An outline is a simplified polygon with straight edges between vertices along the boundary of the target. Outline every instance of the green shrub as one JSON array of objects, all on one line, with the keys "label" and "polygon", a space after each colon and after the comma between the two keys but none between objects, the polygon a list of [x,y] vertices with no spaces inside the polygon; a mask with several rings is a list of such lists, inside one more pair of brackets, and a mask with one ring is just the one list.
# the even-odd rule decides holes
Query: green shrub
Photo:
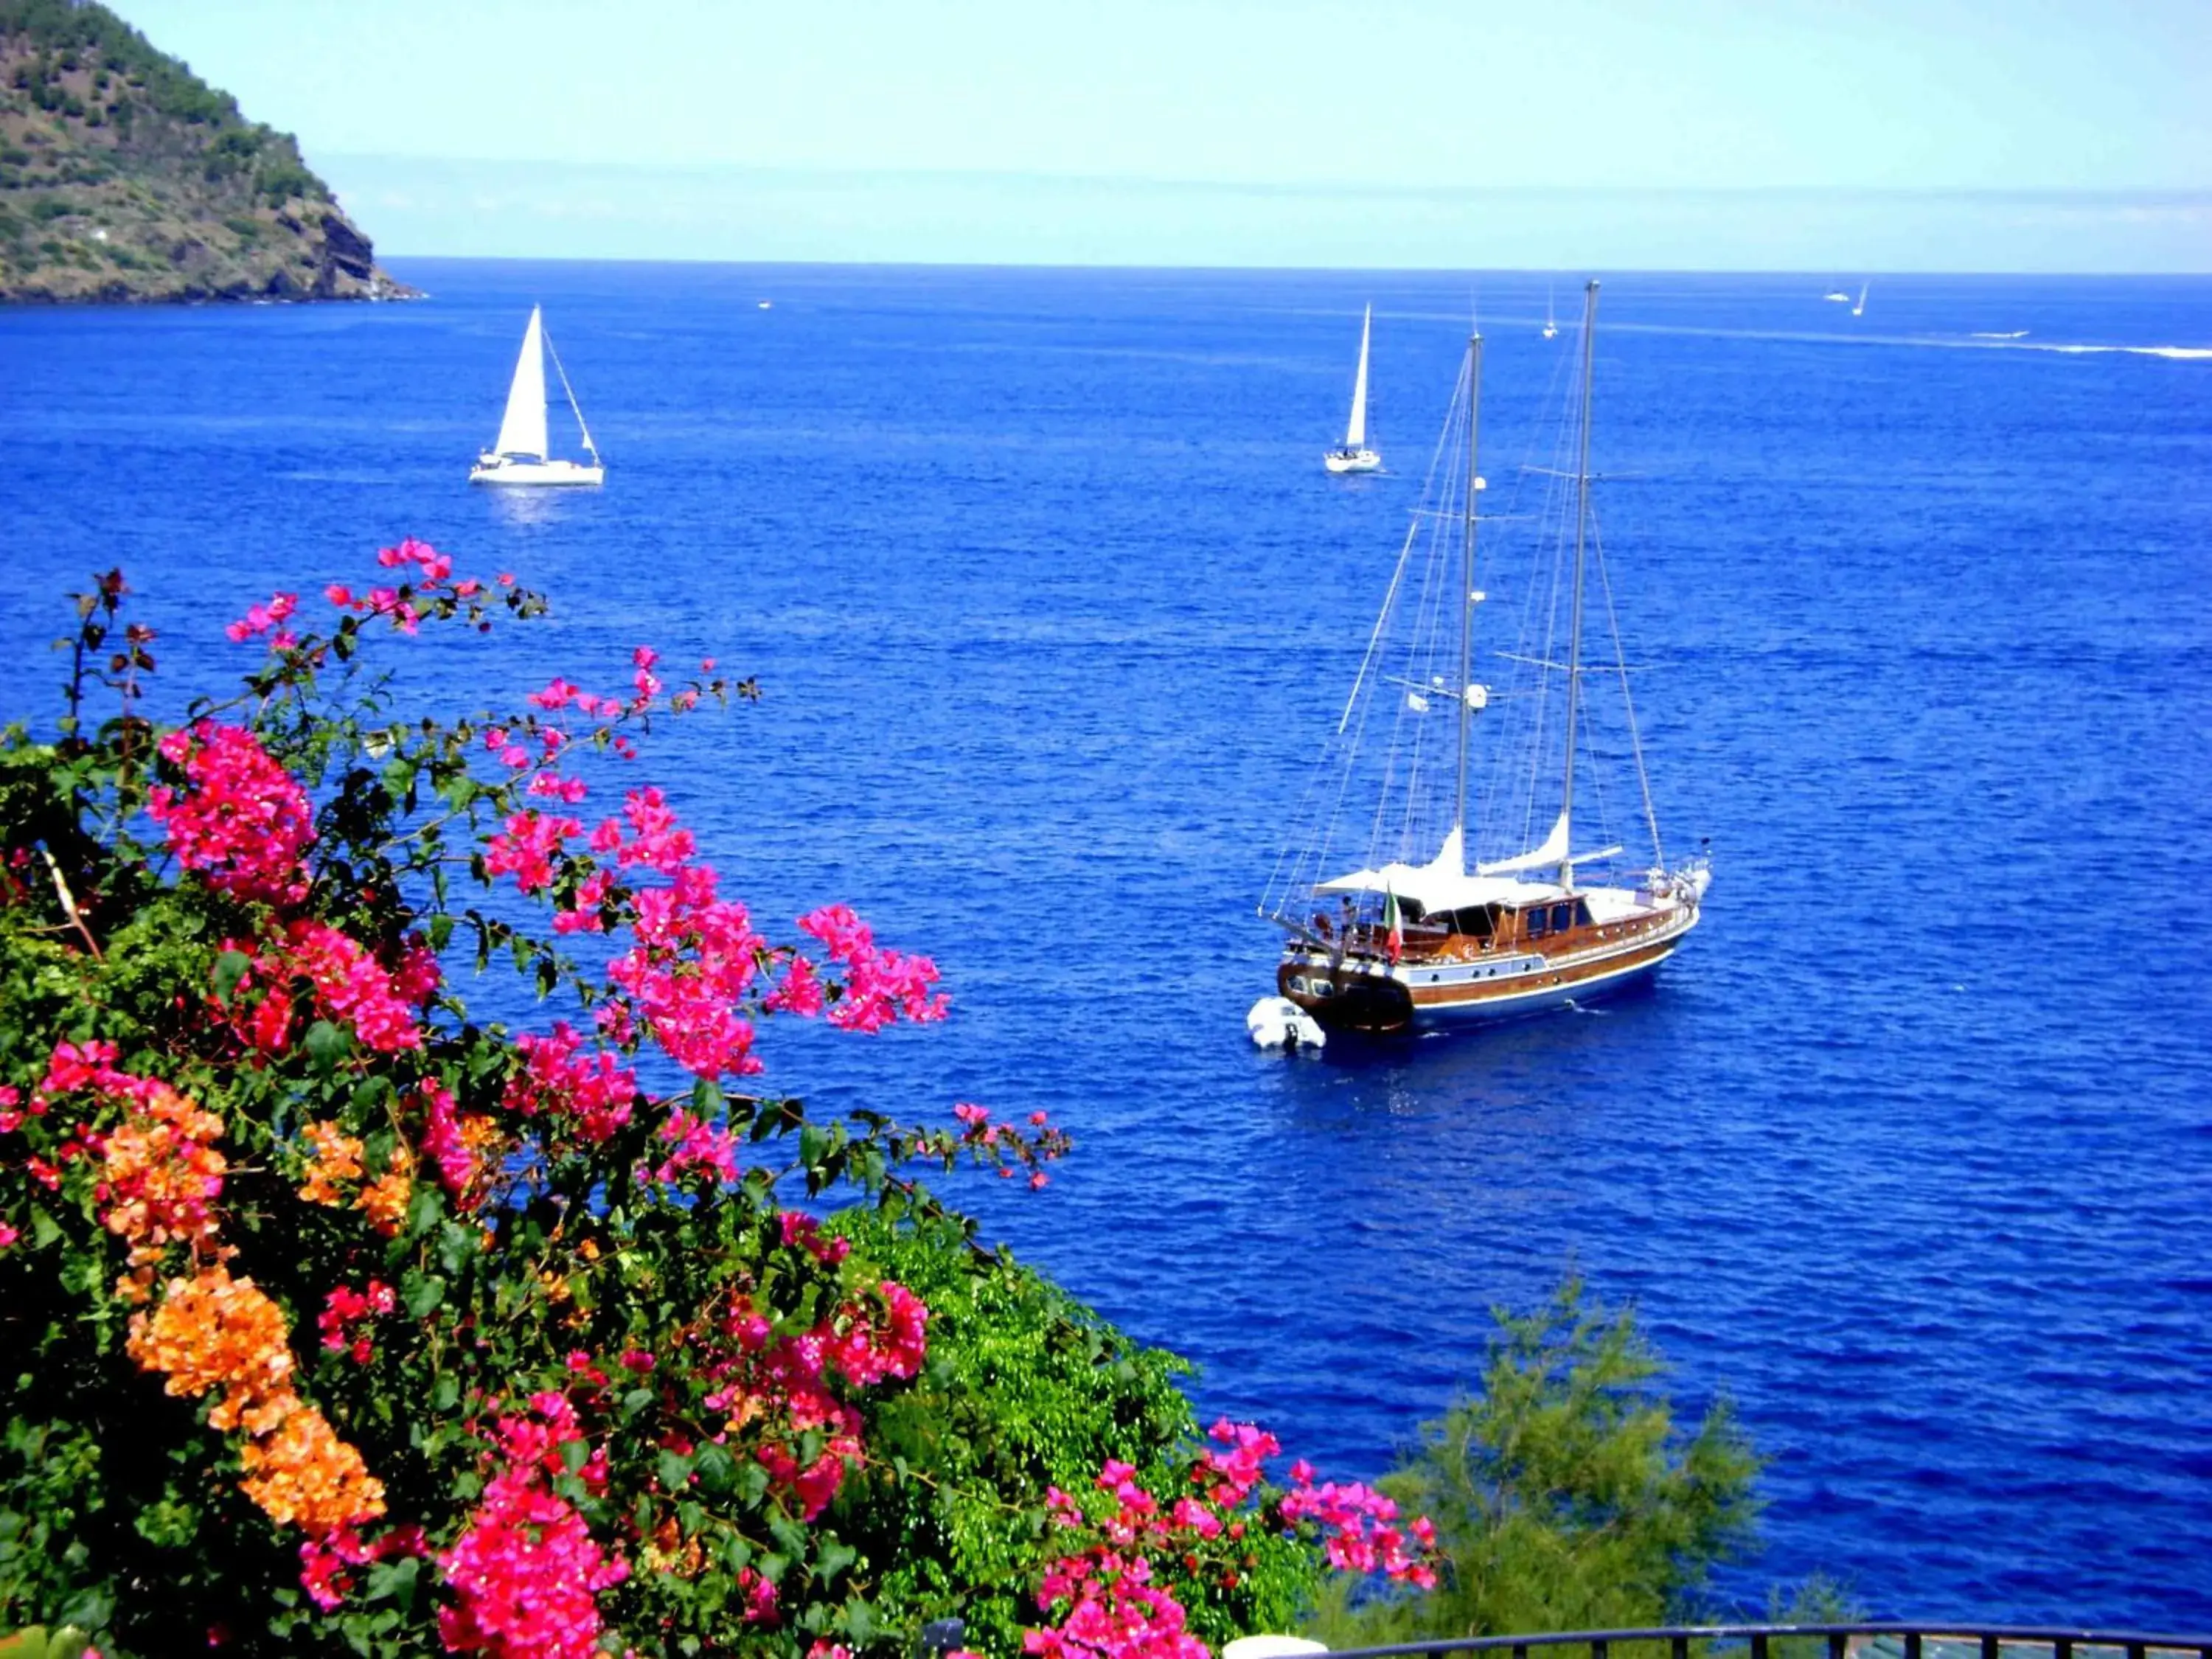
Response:
[{"label": "green shrub", "polygon": [[[1192,1369],[1181,1357],[1133,1343],[1047,1279],[999,1254],[977,1251],[960,1228],[939,1222],[904,1228],[862,1212],[841,1215],[836,1227],[877,1270],[915,1291],[932,1308],[932,1361],[911,1389],[878,1417],[884,1452],[840,1517],[840,1534],[880,1565],[879,1597],[908,1625],[952,1615],[965,1620],[968,1646],[1012,1655],[1038,1614],[1024,1568],[1045,1544],[1042,1515],[1006,1504],[1003,1492],[1090,1489],[1108,1457],[1133,1465],[1139,1482],[1156,1493],[1178,1492],[1200,1429],[1179,1382]],[[1213,1584],[1185,1604],[1194,1631],[1213,1645],[1255,1630],[1287,1630],[1309,1610],[1320,1584],[1311,1553],[1290,1539],[1254,1530],[1232,1588]]]},{"label": "green shrub", "polygon": [[1724,1399],[1714,1402],[1692,1434],[1680,1434],[1658,1381],[1664,1368],[1629,1311],[1585,1304],[1580,1280],[1570,1278],[1541,1310],[1520,1316],[1499,1310],[1480,1391],[1452,1403],[1442,1419],[1424,1426],[1419,1453],[1381,1483],[1386,1491],[1432,1518],[1447,1567],[1438,1591],[1420,1601],[1393,1600],[1356,1607],[1338,1593],[1324,1613],[1325,1633],[1337,1646],[1458,1634],[1480,1635],[1646,1626],[1696,1615],[1713,1566],[1743,1557],[1756,1540],[1758,1459]]},{"label": "green shrub", "polygon": [[[381,554],[370,594],[275,595],[228,629],[234,641],[271,636],[236,696],[167,731],[143,713],[152,631],[123,621],[119,571],[82,596],[59,717],[0,731],[0,1626],[76,1624],[112,1659],[218,1644],[240,1659],[348,1650],[370,1659],[482,1650],[557,1605],[561,1651],[806,1659],[910,1651],[926,1615],[961,1613],[1001,1659],[1023,1627],[1072,1624],[1094,1591],[1218,1637],[1289,1617],[1310,1596],[1322,1546],[1419,1583],[1431,1570],[1371,1524],[1378,1506],[1321,1514],[1302,1469],[1287,1493],[1265,1483],[1267,1436],[1220,1424],[1200,1443],[1170,1358],[1133,1346],[1028,1271],[981,1251],[920,1178],[963,1157],[1036,1175],[1065,1138],[955,1106],[955,1127],[915,1127],[870,1109],[826,1121],[794,1099],[726,1092],[720,1079],[750,1076],[757,1022],[817,1016],[859,1031],[943,1014],[930,963],[879,946],[849,909],[827,905],[782,942],[757,933],[655,792],[635,787],[592,833],[559,811],[593,793],[635,731],[750,684],[663,684],[641,647],[628,695],[583,697],[567,682],[447,721],[406,706],[360,659],[437,623],[474,630],[542,615],[544,601],[410,541]],[[464,1004],[509,969],[520,1033]],[[834,1239],[810,1212],[842,1200],[861,1210]]]}]

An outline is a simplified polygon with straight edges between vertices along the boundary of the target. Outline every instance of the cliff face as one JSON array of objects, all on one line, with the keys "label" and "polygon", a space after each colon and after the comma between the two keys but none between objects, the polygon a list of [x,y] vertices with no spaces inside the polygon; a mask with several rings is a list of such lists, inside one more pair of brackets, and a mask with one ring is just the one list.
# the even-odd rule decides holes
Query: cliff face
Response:
[{"label": "cliff face", "polygon": [[343,215],[324,183],[306,167],[293,137],[245,119],[233,98],[210,88],[100,5],[68,0],[0,0],[0,301],[400,298],[415,295],[376,268],[369,240]]}]

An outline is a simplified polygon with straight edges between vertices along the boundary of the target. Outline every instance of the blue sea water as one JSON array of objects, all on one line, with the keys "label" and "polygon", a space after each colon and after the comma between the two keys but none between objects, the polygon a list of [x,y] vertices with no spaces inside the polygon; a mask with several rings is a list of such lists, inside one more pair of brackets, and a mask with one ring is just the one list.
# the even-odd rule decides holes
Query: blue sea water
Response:
[{"label": "blue sea water", "polygon": [[[1330,1472],[1372,1476],[1478,1371],[1492,1306],[1533,1304],[1571,1267],[1642,1311],[1686,1415],[1723,1390],[1767,1456],[1767,1550],[1725,1586],[1749,1607],[1773,1580],[1836,1573],[1877,1613],[2212,1628],[2212,966],[2205,897],[2212,805],[2212,362],[2142,349],[2212,347],[2212,280],[1881,279],[1858,320],[1806,278],[1622,275],[1605,283],[1595,434],[1608,551],[1663,823],[1677,847],[1710,836],[1717,873],[1705,925],[1650,992],[1590,1012],[1288,1060],[1249,1048],[1242,1014],[1269,987],[1277,937],[1253,908],[1388,579],[1474,304],[1487,337],[1485,439],[1515,454],[1567,340],[1540,340],[1546,276],[421,264],[421,306],[0,313],[0,689],[7,717],[52,718],[66,589],[119,562],[155,624],[171,708],[241,660],[217,628],[271,590],[368,580],[374,548],[408,532],[552,592],[553,625],[403,656],[406,695],[449,708],[508,701],[552,675],[617,685],[637,641],[760,676],[763,703],[657,732],[647,759],[737,890],[769,919],[849,899],[895,944],[933,953],[956,1001],[946,1025],[866,1039],[769,1028],[768,1079],[826,1107],[1049,1109],[1081,1143],[1045,1193],[975,1192],[987,1226],[1136,1334],[1194,1357],[1203,1407],[1260,1419]],[[517,497],[465,486],[538,300],[611,466],[603,492]],[[1361,304],[1372,301],[1381,477],[1331,481],[1317,462],[1340,428]]]}]

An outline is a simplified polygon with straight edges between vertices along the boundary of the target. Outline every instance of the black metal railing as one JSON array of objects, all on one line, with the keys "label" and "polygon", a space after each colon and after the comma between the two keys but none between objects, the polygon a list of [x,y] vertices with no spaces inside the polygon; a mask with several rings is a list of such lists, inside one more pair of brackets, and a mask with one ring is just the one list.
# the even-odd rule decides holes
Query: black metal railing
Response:
[{"label": "black metal railing", "polygon": [[1825,1643],[1826,1659],[1850,1659],[1877,1643],[1884,1653],[1901,1648],[1902,1659],[2150,1659],[2150,1656],[2192,1655],[2197,1659],[2212,1659],[2212,1633],[2167,1634],[2055,1627],[1881,1622],[1827,1624],[1675,1626],[1455,1638],[1336,1650],[1329,1659],[1443,1659],[1446,1655],[1506,1653],[1513,1659],[1528,1659],[1535,1650],[1587,1650],[1588,1659],[1611,1659],[1614,1646],[1666,1647],[1670,1659],[1691,1659],[1692,1645],[1748,1651],[1748,1659],[1771,1659],[1777,1644],[1802,1654],[1812,1643]]}]

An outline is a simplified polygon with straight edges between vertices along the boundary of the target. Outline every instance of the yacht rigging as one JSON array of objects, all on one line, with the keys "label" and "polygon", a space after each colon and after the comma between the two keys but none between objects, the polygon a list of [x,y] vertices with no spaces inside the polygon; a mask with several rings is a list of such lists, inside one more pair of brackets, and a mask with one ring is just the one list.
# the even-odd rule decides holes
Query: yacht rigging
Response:
[{"label": "yacht rigging", "polygon": [[[1593,608],[1616,622],[1591,503],[1591,402],[1598,285],[1588,284],[1574,385],[1565,388],[1560,465],[1526,468],[1522,482],[1544,494],[1536,568],[1517,579],[1478,562],[1485,482],[1479,470],[1482,336],[1471,334],[1446,428],[1344,710],[1260,909],[1288,933],[1276,974],[1279,994],[1325,1027],[1384,1032],[1447,1021],[1500,1018],[1598,996],[1641,979],[1671,955],[1698,921],[1711,873],[1703,856],[1669,866],[1661,841],[1616,625],[1611,630],[1619,693],[1617,721],[1596,719],[1584,635]],[[1580,830],[1607,821],[1599,759],[1635,774],[1649,862],[1591,883],[1583,866],[1620,870],[1626,849],[1620,842],[1581,850]],[[1512,679],[1497,689],[1478,678],[1479,580],[1520,586],[1522,649],[1491,651]]]}]

